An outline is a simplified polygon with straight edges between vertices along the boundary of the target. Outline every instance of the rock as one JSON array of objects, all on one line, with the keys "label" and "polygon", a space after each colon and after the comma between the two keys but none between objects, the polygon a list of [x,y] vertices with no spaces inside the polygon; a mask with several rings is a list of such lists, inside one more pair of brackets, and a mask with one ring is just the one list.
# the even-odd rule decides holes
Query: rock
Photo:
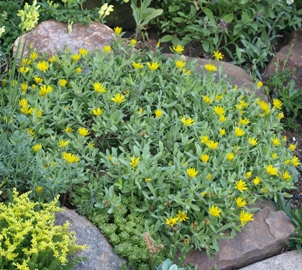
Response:
[{"label": "rock", "polygon": [[[92,51],[98,50],[102,51],[105,45],[109,45],[114,39],[114,31],[106,25],[96,22],[91,22],[89,26],[77,23],[73,25],[71,34],[68,33],[67,23],[60,22],[53,20],[49,20],[43,22],[31,31],[17,38],[14,44],[13,52],[16,53],[17,47],[20,40],[21,44],[21,49],[26,39],[26,43],[24,49],[24,57],[28,56],[30,52],[30,44],[32,44],[35,51],[42,53],[45,53],[50,56],[68,47],[72,53],[78,53],[79,48],[83,48]],[[18,58],[20,58],[21,50],[18,54]]]},{"label": "rock", "polygon": [[[302,32],[299,28],[299,30],[294,31],[291,35],[289,39],[289,43],[282,48],[277,54],[270,62],[267,68],[266,75],[262,78],[265,82],[269,79],[270,75],[274,74],[276,65],[277,59],[279,59],[279,63],[278,72],[282,71],[282,69],[287,58],[289,53],[290,53],[288,60],[285,67],[291,70],[295,69],[296,71],[294,76],[294,80],[296,84],[296,89],[302,89],[302,53],[301,55],[302,49]],[[292,44],[294,46],[291,48]]]},{"label": "rock", "polygon": [[70,224],[69,229],[74,232],[77,239],[77,243],[81,245],[86,245],[89,247],[85,250],[81,251],[76,254],[82,257],[86,256],[89,258],[84,261],[79,263],[73,270],[120,270],[123,262],[126,262],[115,254],[112,247],[101,233],[98,228],[91,223],[87,218],[79,215],[71,209],[64,208],[65,212],[57,212],[55,222],[56,225],[63,225],[67,220]]},{"label": "rock", "polygon": [[238,233],[234,239],[224,239],[219,242],[220,250],[219,254],[213,256],[209,259],[205,252],[196,250],[190,252],[187,257],[186,262],[188,264],[198,265],[198,270],[209,270],[213,267],[217,267],[217,270],[226,270],[237,269],[259,261],[263,259],[268,258],[277,254],[286,247],[286,243],[287,241],[294,231],[294,227],[283,211],[277,211],[268,200],[267,201],[259,202],[254,206],[261,208],[254,216],[254,220],[243,227],[242,232]]},{"label": "rock", "polygon": [[[136,24],[134,18],[132,14],[132,10],[130,5],[130,1],[127,3],[123,3],[123,1],[116,2],[117,1],[112,1],[111,0],[109,4],[114,6],[114,11],[110,13],[110,15],[106,17],[105,16],[106,25],[107,25],[113,28],[114,27],[118,26],[123,28],[123,30],[134,30],[136,26]],[[97,0],[87,0],[83,3],[83,7],[89,9],[99,8],[102,6],[102,2]]]}]

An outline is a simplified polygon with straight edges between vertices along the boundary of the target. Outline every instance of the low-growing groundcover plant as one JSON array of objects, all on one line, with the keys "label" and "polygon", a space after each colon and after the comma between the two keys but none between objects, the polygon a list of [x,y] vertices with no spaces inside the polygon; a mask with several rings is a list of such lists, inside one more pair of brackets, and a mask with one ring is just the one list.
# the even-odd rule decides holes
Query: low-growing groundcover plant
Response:
[{"label": "low-growing groundcover plant", "polygon": [[[184,255],[191,249],[205,249],[209,255],[219,252],[218,240],[235,236],[236,232],[252,220],[255,209],[250,207],[256,200],[268,197],[276,199],[276,195],[287,196],[286,190],[294,188],[299,160],[291,153],[296,145],[287,145],[286,138],[281,137],[282,101],[274,99],[272,105],[230,83],[211,62],[204,66],[202,74],[195,74],[194,64],[181,56],[182,46],[173,46],[174,57],[170,58],[161,55],[159,50],[154,54],[133,50],[134,43],[124,46],[125,42],[117,33],[115,43],[105,47],[102,52],[92,54],[83,48],[77,53],[64,52],[49,58],[41,58],[38,52],[33,51],[18,68],[21,75],[20,80],[15,82],[20,92],[19,109],[29,122],[26,128],[33,138],[31,150],[36,156],[45,158],[45,170],[54,167],[65,170],[74,176],[62,179],[52,178],[54,182],[44,180],[37,184],[41,189],[32,191],[37,197],[49,200],[54,196],[46,192],[58,180],[62,186],[58,193],[71,193],[75,206],[98,226],[114,246],[117,253],[126,257],[133,269],[147,269],[152,266],[158,265],[168,257],[173,258],[179,249]],[[147,231],[154,241],[155,253],[151,254],[141,236]],[[8,91],[12,86],[8,83],[1,88]]]},{"label": "low-growing groundcover plant", "polygon": [[39,203],[30,201],[27,193],[20,195],[14,188],[13,193],[13,201],[6,204],[0,202],[0,268],[8,270],[21,269],[19,270],[40,269],[72,269],[76,263],[76,260],[70,261],[67,256],[85,248],[85,246],[76,245],[76,240],[72,233],[68,231],[69,223],[67,222],[61,226],[54,226],[54,212],[62,211],[62,209],[56,206],[58,198],[49,203]]}]

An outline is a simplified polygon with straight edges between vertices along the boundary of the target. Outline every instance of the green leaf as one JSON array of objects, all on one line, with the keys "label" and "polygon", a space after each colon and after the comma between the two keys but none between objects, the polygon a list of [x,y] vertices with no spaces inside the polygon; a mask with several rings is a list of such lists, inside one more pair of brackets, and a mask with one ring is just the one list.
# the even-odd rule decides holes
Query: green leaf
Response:
[{"label": "green leaf", "polygon": [[163,36],[160,40],[162,42],[168,42],[172,40],[173,36],[171,35],[167,35]]},{"label": "green leaf", "polygon": [[203,11],[209,19],[214,19],[214,17],[213,12],[209,9],[207,8],[206,7]]},{"label": "green leaf", "polygon": [[244,25],[245,23],[245,25],[252,21],[248,14],[248,12],[247,14],[244,10],[242,13],[242,21]]},{"label": "green leaf", "polygon": [[227,23],[231,23],[232,22],[234,18],[233,14],[227,14],[223,17],[223,21],[224,19]]}]

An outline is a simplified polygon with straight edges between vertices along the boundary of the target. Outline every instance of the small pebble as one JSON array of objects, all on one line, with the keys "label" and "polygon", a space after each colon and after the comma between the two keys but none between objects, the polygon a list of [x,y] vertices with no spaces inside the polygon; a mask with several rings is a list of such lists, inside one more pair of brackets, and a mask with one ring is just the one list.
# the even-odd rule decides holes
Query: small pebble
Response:
[{"label": "small pebble", "polygon": [[299,193],[297,193],[293,195],[293,199],[298,200],[300,200],[301,196]]}]

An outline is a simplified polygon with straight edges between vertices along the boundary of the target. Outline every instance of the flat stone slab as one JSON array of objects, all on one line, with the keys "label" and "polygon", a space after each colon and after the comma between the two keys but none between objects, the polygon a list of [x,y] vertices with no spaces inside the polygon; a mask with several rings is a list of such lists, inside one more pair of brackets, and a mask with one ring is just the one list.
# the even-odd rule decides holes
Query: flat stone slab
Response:
[{"label": "flat stone slab", "polygon": [[273,256],[280,253],[286,246],[287,241],[294,231],[294,226],[283,211],[277,211],[269,201],[258,202],[254,207],[262,208],[256,213],[254,213],[254,221],[248,223],[242,230],[242,232],[238,233],[235,238],[222,240],[219,242],[220,250],[219,254],[216,255],[209,259],[204,251],[195,250],[190,252],[187,257],[186,262],[188,264],[198,265],[198,270],[209,270],[214,267],[218,270],[228,270],[237,269],[254,263]]},{"label": "flat stone slab", "polygon": [[99,229],[95,226],[85,217],[78,215],[75,211],[65,208],[64,207],[65,212],[58,212],[54,215],[56,216],[55,223],[57,225],[62,225],[66,223],[67,220],[70,223],[69,230],[74,231],[77,239],[77,243],[81,245],[87,245],[87,249],[79,252],[78,251],[77,255],[83,257],[87,256],[88,259],[84,261],[79,263],[73,270],[120,270],[123,262],[125,261],[115,254],[113,249],[107,240],[101,233]]},{"label": "flat stone slab", "polygon": [[302,251],[300,250],[292,250],[294,251],[287,252],[270,258],[259,262],[240,269],[241,270],[297,270],[302,269]]}]

